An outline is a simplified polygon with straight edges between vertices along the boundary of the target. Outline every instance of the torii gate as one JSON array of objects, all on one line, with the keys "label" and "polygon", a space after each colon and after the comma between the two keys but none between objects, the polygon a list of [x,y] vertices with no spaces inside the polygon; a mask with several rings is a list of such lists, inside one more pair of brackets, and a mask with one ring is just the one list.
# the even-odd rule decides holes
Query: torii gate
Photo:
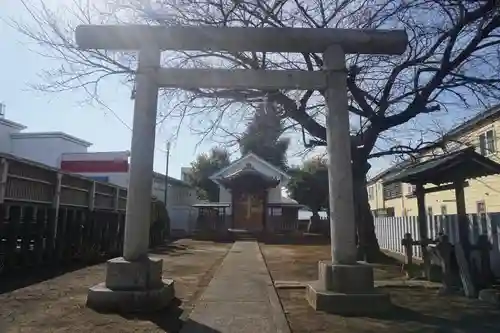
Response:
[{"label": "torii gate", "polygon": [[[106,283],[90,288],[87,305],[99,308],[151,308],[165,306],[173,296],[173,281],[161,279],[162,262],[148,258],[150,199],[152,180],[158,89],[164,87],[185,89],[194,88],[228,88],[324,90],[327,108],[327,148],[329,156],[329,187],[331,242],[332,261],[319,263],[319,281],[308,286],[307,297],[314,309],[345,313],[361,313],[379,310],[390,304],[388,297],[374,292],[372,267],[356,263],[356,253],[348,103],[346,80],[345,54],[402,54],[406,49],[408,37],[404,31],[297,28],[244,28],[177,26],[173,27],[138,25],[108,26],[81,25],[76,28],[76,42],[81,49],[139,50],[133,123],[130,177],[126,215],[123,257],[108,261]],[[195,50],[274,52],[323,53],[324,68],[320,71],[286,70],[245,70],[160,68],[160,54],[166,50]]]}]

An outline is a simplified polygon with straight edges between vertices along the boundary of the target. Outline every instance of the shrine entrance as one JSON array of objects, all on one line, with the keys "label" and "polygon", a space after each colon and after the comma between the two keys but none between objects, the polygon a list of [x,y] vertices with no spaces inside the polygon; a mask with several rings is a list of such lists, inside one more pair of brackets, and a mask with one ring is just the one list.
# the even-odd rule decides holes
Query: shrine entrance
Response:
[{"label": "shrine entrance", "polygon": [[251,231],[262,231],[264,227],[265,216],[266,192],[264,191],[253,193],[242,191],[237,191],[232,193],[234,200],[233,211],[233,229],[239,229]]},{"label": "shrine entrance", "polygon": [[256,170],[251,164],[247,164],[244,168],[232,174],[217,180],[231,193],[232,201],[232,221],[231,225],[232,229],[245,230],[255,232],[259,232],[264,230],[266,226],[266,216],[268,197],[268,190],[279,185],[280,180],[266,175]]}]

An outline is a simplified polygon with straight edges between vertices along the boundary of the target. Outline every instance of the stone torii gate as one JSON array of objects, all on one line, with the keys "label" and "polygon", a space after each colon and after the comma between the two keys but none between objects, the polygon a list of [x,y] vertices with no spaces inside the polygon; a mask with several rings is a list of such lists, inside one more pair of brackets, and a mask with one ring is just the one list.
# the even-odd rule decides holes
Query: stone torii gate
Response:
[{"label": "stone torii gate", "polygon": [[[115,26],[109,25],[96,26],[83,25],[76,28],[76,41],[80,49],[139,50],[139,58],[136,79],[136,92],[134,109],[130,177],[127,205],[123,257],[110,260],[107,266],[106,282],[90,289],[86,303],[92,307],[110,310],[153,309],[166,305],[173,298],[173,282],[161,278],[162,262],[148,257],[149,221],[158,91],[162,87],[186,89],[193,88],[232,88],[308,90],[324,90],[327,108],[327,146],[329,157],[330,219],[332,261],[319,263],[319,281],[308,286],[306,294],[310,304],[316,309],[342,313],[361,313],[379,310],[389,304],[389,297],[374,292],[372,267],[356,263],[356,252],[348,105],[345,54],[403,54],[407,45],[407,35],[404,31],[295,28],[233,28],[200,26],[196,27],[178,26],[173,27],[134,25]],[[320,71],[286,70],[245,70],[160,68],[161,51],[180,50],[188,51],[207,50],[237,52],[287,52],[323,54],[324,68]]]}]

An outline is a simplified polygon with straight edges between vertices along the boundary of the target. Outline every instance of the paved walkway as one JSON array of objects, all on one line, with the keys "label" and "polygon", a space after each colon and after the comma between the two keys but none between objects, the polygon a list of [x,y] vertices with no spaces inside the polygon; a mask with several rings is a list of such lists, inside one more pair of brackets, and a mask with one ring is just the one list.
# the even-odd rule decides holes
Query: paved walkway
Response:
[{"label": "paved walkway", "polygon": [[258,245],[256,241],[239,241],[234,244],[205,291],[196,304],[187,322],[182,329],[181,333],[213,333],[217,332],[244,333],[248,332],[255,333],[290,333],[286,319]]}]

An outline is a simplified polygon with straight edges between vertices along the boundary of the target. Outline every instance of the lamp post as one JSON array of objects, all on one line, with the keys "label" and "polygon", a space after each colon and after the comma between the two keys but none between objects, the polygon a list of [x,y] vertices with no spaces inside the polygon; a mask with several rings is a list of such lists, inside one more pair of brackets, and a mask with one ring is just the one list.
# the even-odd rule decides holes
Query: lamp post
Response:
[{"label": "lamp post", "polygon": [[165,181],[164,187],[165,185],[164,196],[164,200],[165,208],[167,208],[168,188],[168,181],[169,163],[170,149],[171,145],[170,141],[167,141],[166,146],[166,161],[165,176],[164,183]]}]

